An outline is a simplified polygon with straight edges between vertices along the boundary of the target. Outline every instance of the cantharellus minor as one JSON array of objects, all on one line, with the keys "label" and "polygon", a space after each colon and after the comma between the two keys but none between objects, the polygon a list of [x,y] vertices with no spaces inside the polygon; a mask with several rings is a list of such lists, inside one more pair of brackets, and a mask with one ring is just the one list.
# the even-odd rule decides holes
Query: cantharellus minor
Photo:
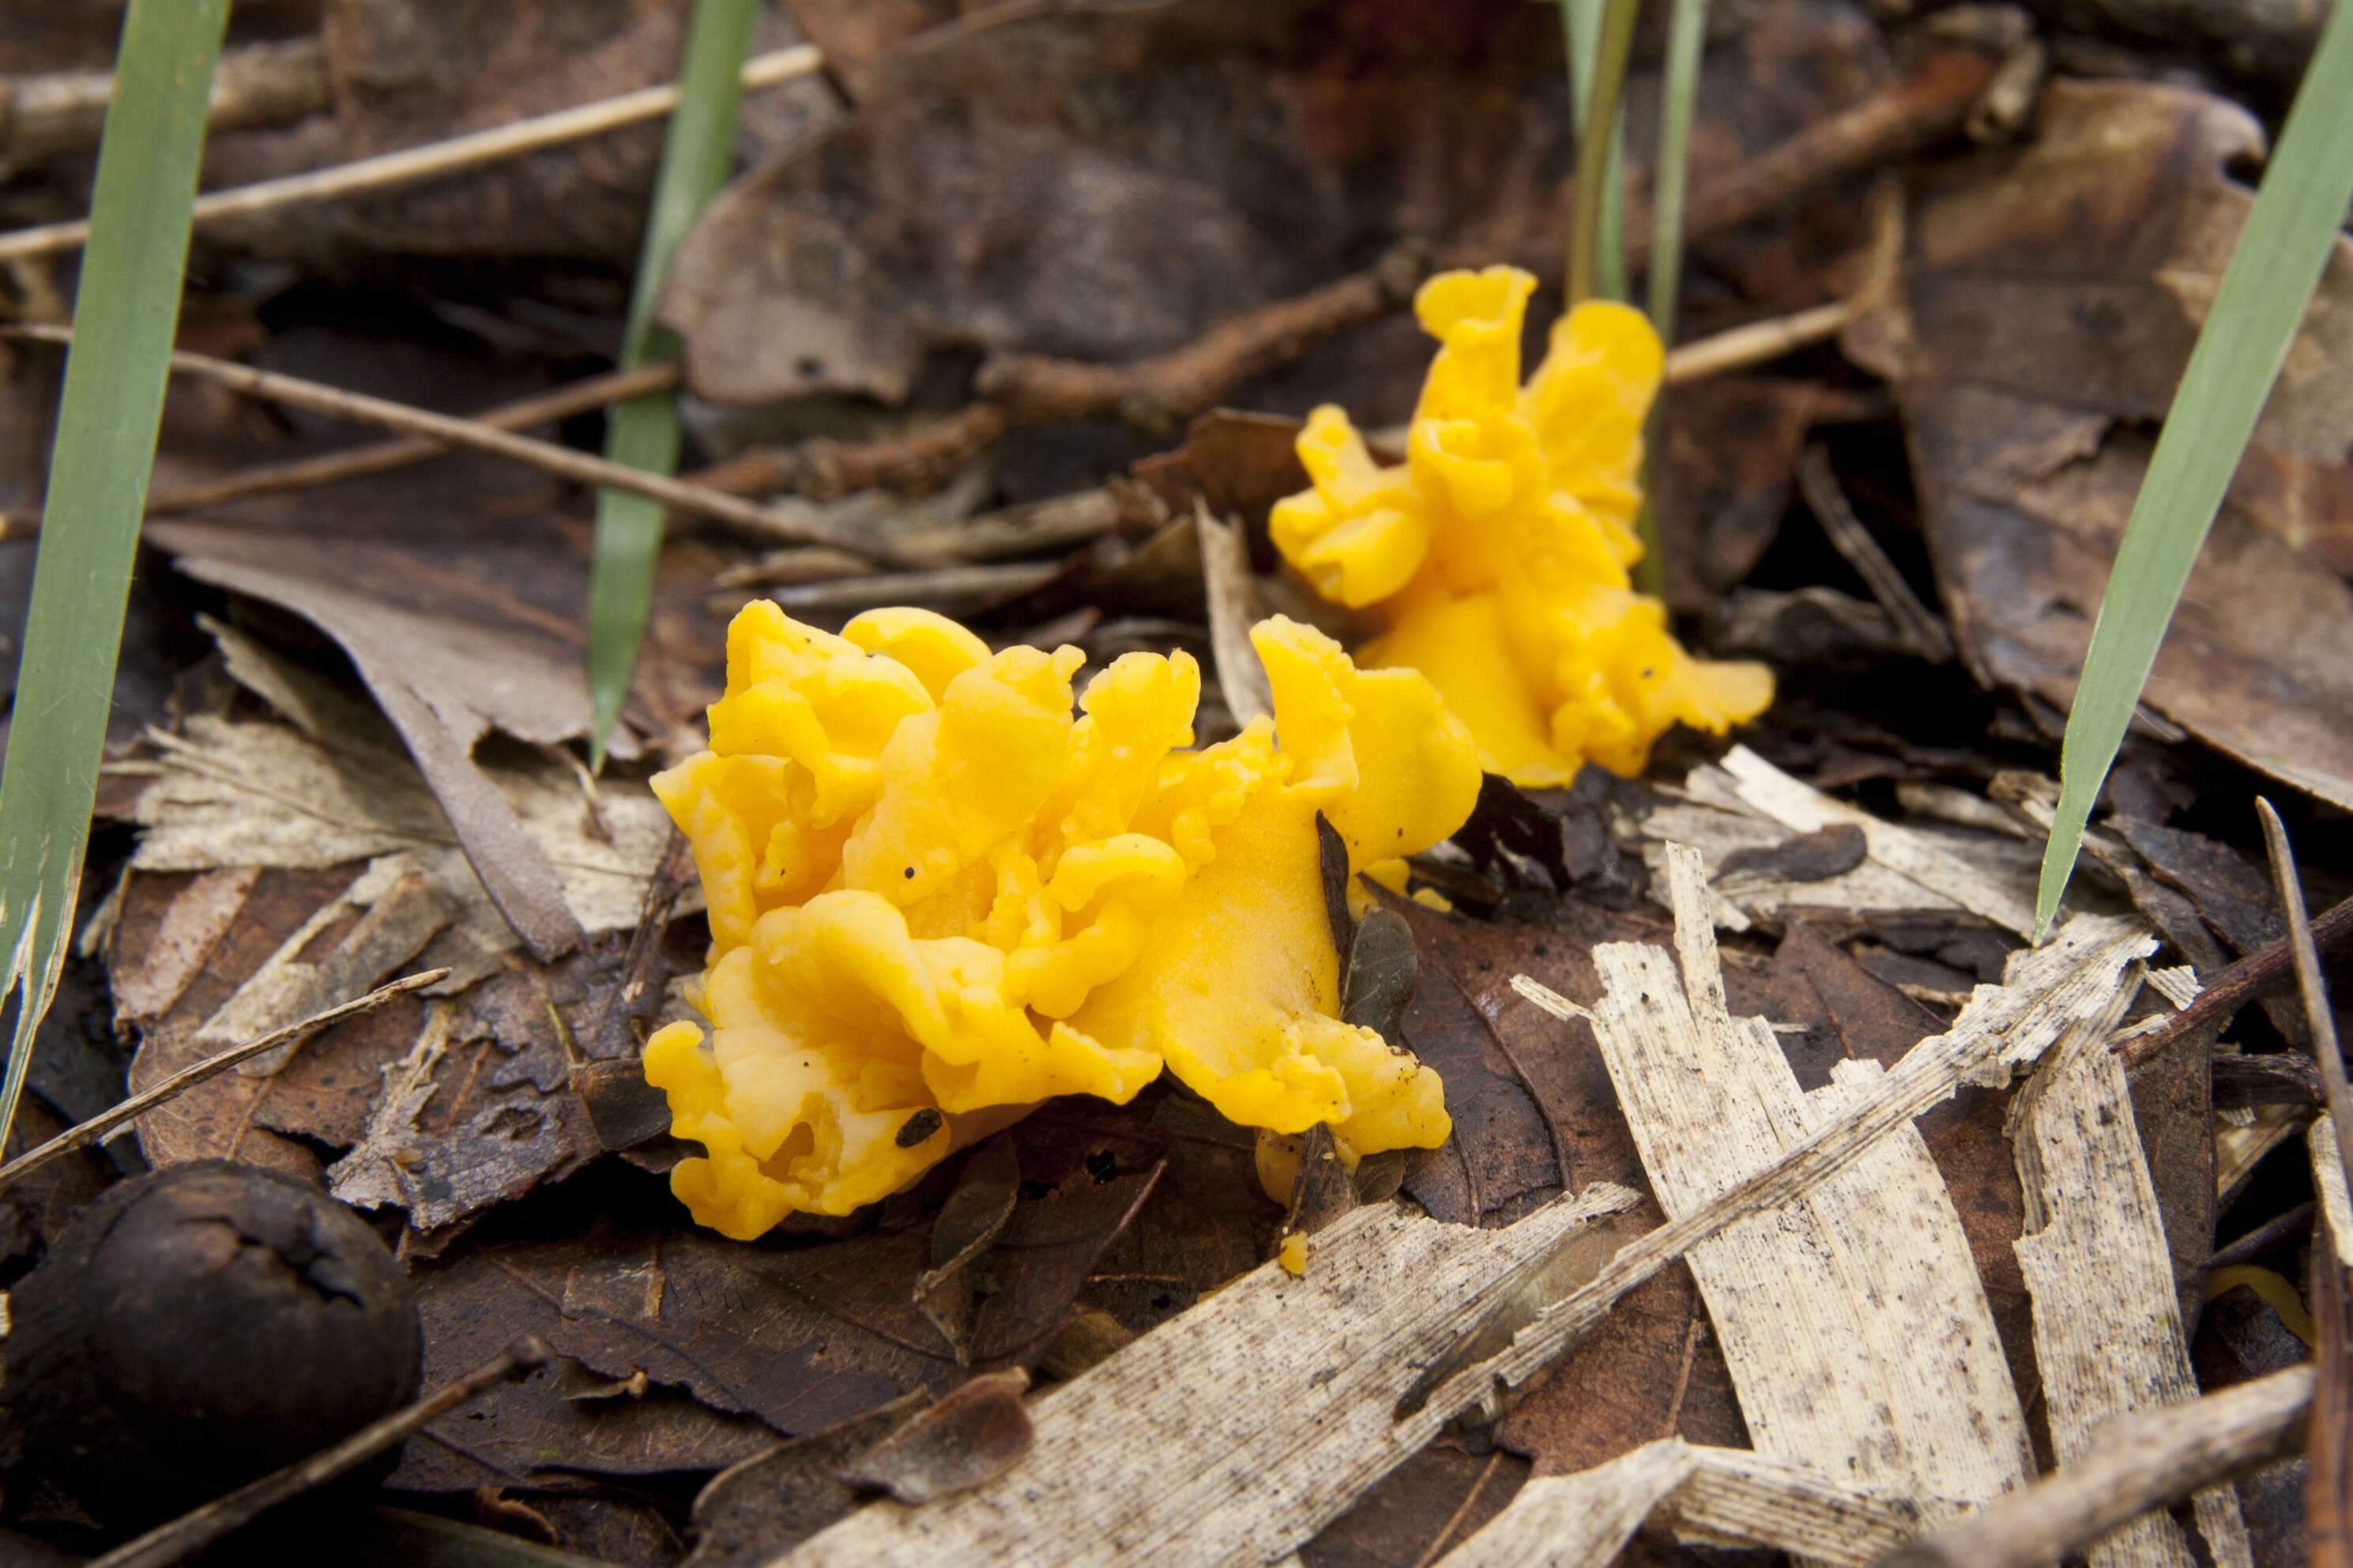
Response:
[{"label": "cantharellus minor", "polygon": [[1165,1068],[1235,1121],[1286,1135],[1328,1121],[1345,1156],[1441,1143],[1451,1129],[1438,1075],[1375,1032],[1338,1020],[1339,963],[1324,898],[1316,815],[1344,839],[1352,875],[1429,847],[1462,824],[1480,789],[1476,746],[1426,679],[1410,670],[1362,671],[1324,634],[1278,616],[1252,631],[1276,710],[1227,742],[1190,750],[1200,673],[1188,655],[1127,654],[1094,677],[1073,717],[1076,647],[991,649],[957,624],[921,609],[874,610],[833,635],[797,623],[765,600],[741,611],[729,631],[726,694],[710,709],[711,748],[656,778],[654,788],[692,846],[703,884],[714,945],[692,1000],[712,1027],[674,1022],[648,1041],[645,1074],[670,1097],[674,1133],[705,1147],[673,1171],[673,1189],[701,1222],[741,1239],[762,1234],[793,1210],[838,1215],[892,1194],[948,1153],[1058,1094],[1130,1100]]},{"label": "cantharellus minor", "polygon": [[1514,268],[1444,273],[1423,284],[1415,302],[1421,326],[1440,341],[1409,429],[1406,463],[1380,467],[1342,408],[1316,408],[1296,443],[1314,488],[1277,503],[1269,519],[1275,545],[1327,600],[1379,612],[1385,629],[1355,652],[1360,667],[1419,670],[1471,729],[1483,767],[1528,787],[1567,784],[1588,759],[1624,775],[1639,773],[1656,737],[1677,721],[1718,734],[1768,705],[1773,681],[1762,665],[1696,659],[1670,636],[1664,605],[1632,589],[1629,570],[1642,553],[1635,531],[1644,418],[1659,384],[1664,355],[1642,314],[1615,302],[1583,302],[1553,325],[1547,355],[1524,385],[1519,379],[1521,330],[1534,278]]}]

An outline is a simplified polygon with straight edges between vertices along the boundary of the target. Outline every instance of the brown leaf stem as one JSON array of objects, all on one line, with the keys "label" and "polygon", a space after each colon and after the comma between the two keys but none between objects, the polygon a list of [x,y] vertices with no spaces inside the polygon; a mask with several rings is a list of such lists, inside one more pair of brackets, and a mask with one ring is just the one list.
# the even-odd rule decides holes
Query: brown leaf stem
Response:
[{"label": "brown leaf stem", "polygon": [[[2123,1064],[2128,1072],[2157,1055],[2182,1035],[2234,1012],[2253,1000],[2290,972],[2295,963],[2287,938],[2281,937],[2214,973],[2191,1003],[2159,1027],[2137,1037],[2120,1047]],[[2310,922],[2309,931],[2316,947],[2326,948],[2353,931],[2353,900],[2345,900]]]}]

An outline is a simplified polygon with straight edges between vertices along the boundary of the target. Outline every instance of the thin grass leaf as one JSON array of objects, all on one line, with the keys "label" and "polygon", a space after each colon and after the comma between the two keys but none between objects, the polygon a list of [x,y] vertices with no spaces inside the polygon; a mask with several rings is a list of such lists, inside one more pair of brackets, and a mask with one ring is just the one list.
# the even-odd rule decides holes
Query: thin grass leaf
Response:
[{"label": "thin grass leaf", "polygon": [[9,963],[0,996],[15,994],[16,1008],[5,1079],[0,1080],[0,1142],[14,1118],[38,1026],[53,997],[71,931],[130,583],[174,335],[213,70],[225,32],[229,0],[131,0],[119,47],[115,91],[106,115],[93,192],[90,235],[79,279],[29,611],[0,789],[0,946]]},{"label": "thin grass leaf", "polygon": [[[1599,205],[1592,217],[1593,230],[1580,242],[1573,226],[1567,272],[1573,290],[1581,252],[1589,269],[1583,292],[1572,292],[1572,300],[1590,297],[1622,300],[1628,297],[1623,238],[1622,115],[1612,92],[1607,158],[1599,163]],[[1610,0],[1561,0],[1567,50],[1573,114],[1579,128],[1579,202],[1588,184],[1582,173],[1595,124],[1591,108],[1596,80],[1608,51],[1606,24]],[[1630,19],[1626,35],[1630,45]]]},{"label": "thin grass leaf", "polygon": [[1661,340],[1671,345],[1674,339],[1683,251],[1683,238],[1690,144],[1705,31],[1708,0],[1672,0],[1662,80],[1662,100],[1648,281],[1648,311]]},{"label": "thin grass leaf", "polygon": [[[1662,117],[1648,279],[1649,315],[1662,342],[1672,347],[1676,331],[1690,141],[1704,37],[1708,0],[1673,0],[1663,74]],[[1643,497],[1636,517],[1636,533],[1644,552],[1632,569],[1634,586],[1643,593],[1663,595],[1664,581],[1650,473],[1663,433],[1663,405],[1672,393],[1663,387],[1646,421]]]},{"label": "thin grass leaf", "polygon": [[[670,262],[695,217],[725,181],[732,168],[745,59],[758,0],[695,0],[681,68],[681,102],[670,123],[651,203],[622,352],[625,370],[677,355],[675,336],[656,324],[653,312]],[[608,489],[599,491],[589,594],[587,668],[593,705],[592,762],[601,768],[607,740],[623,703],[649,620],[663,527],[663,507],[648,499]],[[675,392],[664,391],[622,402],[610,416],[605,456],[610,460],[664,476],[675,472],[681,439]]]},{"label": "thin grass leaf", "polygon": [[2098,613],[2063,744],[2062,791],[2041,871],[2036,935],[2049,928],[2076,858],[2083,833],[2193,565],[2353,202],[2353,5],[2338,5],[2326,26],[2174,398],[2130,516]]}]

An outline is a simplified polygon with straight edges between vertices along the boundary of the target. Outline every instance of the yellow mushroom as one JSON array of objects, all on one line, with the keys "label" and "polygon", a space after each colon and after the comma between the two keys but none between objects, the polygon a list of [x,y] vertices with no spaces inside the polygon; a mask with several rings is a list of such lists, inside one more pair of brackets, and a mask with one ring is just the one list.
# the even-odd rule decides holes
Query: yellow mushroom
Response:
[{"label": "yellow mushroom", "polygon": [[675,1133],[705,1148],[673,1172],[673,1188],[700,1221],[738,1238],[760,1235],[793,1210],[839,1215],[894,1192],[956,1146],[1057,1094],[1129,1100],[1166,1068],[1235,1121],[1288,1134],[1327,1121],[1352,1154],[1442,1142],[1450,1129],[1438,1076],[1373,1032],[1337,1021],[1338,963],[1324,899],[1315,816],[1331,820],[1359,871],[1423,848],[1459,827],[1478,795],[1479,767],[1471,736],[1419,674],[1360,670],[1323,634],[1277,617],[1253,630],[1277,710],[1226,742],[1189,751],[1200,676],[1190,657],[1129,654],[1095,677],[1072,716],[1077,649],[988,648],[955,624],[920,609],[871,611],[831,637],[756,602],[730,627],[728,690],[711,710],[712,748],[656,778],[654,787],[693,847],[711,912],[713,950],[695,999],[711,1029],[673,1023],[648,1042],[645,1072],[670,1097]]},{"label": "yellow mushroom", "polygon": [[1433,277],[1415,301],[1423,327],[1440,341],[1409,431],[1404,465],[1378,466],[1342,409],[1317,408],[1296,443],[1314,488],[1276,504],[1269,520],[1274,543],[1324,597],[1354,608],[1378,606],[1387,628],[1356,653],[1365,668],[1419,670],[1471,729],[1484,767],[1530,787],[1567,784],[1588,759],[1627,775],[1640,771],[1656,737],[1677,721],[1716,733],[1763,710],[1773,692],[1763,666],[1694,659],[1669,635],[1663,604],[1632,590],[1642,426],[1663,366],[1660,343],[1641,313],[1610,302],[1582,303],[1553,326],[1547,355],[1524,386],[1519,380],[1519,333],[1533,278],[1512,268]]}]

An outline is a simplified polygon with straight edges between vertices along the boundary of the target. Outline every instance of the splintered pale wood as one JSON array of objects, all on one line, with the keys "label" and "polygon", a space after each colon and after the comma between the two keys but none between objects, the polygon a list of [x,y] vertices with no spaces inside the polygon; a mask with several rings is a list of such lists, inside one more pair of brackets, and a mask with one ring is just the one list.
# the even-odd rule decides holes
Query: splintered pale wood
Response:
[{"label": "splintered pale wood", "polygon": [[[1688,1259],[1709,1307],[1753,1441],[1761,1453],[1812,1463],[1848,1485],[1916,1498],[1947,1512],[2022,1485],[2032,1473],[2026,1424],[1958,1214],[1917,1128],[1903,1125],[1792,1204],[1753,1215],[1692,1249]],[[1604,943],[1593,954],[1606,994],[1593,1009],[1593,1028],[1658,1200],[1672,1219],[1688,1215],[1885,1087],[1875,1063],[1841,1062],[1831,1087],[1804,1094],[1765,1019],[1731,1017],[1726,1007],[1700,855],[1672,844],[1666,852],[1682,976],[1664,951],[1641,943]]]},{"label": "splintered pale wood", "polygon": [[[1626,1293],[1698,1245],[1757,1213],[1787,1206],[1966,1083],[2002,1087],[2016,1067],[2033,1061],[2064,1034],[2093,1020],[2105,1031],[2125,966],[2154,952],[2155,939],[2137,919],[2085,916],[2072,918],[2043,946],[2011,955],[2002,986],[1978,986],[1950,1031],[1916,1046],[1883,1080],[1876,1093],[1856,1099],[1812,1133],[1699,1208],[1641,1237],[1616,1253],[1589,1283],[1543,1310],[1504,1349],[1449,1376],[1419,1411],[1400,1421],[1399,1433],[1425,1442],[1444,1422],[1474,1406],[1495,1406],[1504,1390],[1524,1386],[1592,1328]],[[1559,1018],[1593,1015],[1521,974],[1511,981],[1514,990]]]},{"label": "splintered pale wood", "polygon": [[1778,1549],[1814,1562],[1862,1568],[1916,1533],[1920,1516],[1912,1503],[1841,1487],[1811,1467],[1752,1452],[1695,1446],[1668,1437],[1584,1472],[1531,1479],[1496,1518],[1442,1560],[1443,1568],[1605,1568],[1645,1522],[1665,1524],[1681,1539],[1714,1546]]},{"label": "splintered pale wood", "polygon": [[2332,1117],[2324,1113],[2314,1121],[2307,1135],[2313,1179],[2327,1220],[2327,1231],[2339,1263],[2353,1268],[2353,1197],[2349,1199]]},{"label": "splintered pale wood", "polygon": [[1009,1472],[968,1492],[916,1508],[881,1500],[815,1537],[781,1561],[799,1568],[821,1565],[1151,1563],[1156,1564],[1265,1564],[1303,1542],[1414,1449],[1392,1426],[1391,1408],[1412,1383],[1513,1281],[1515,1268],[1637,1200],[1629,1190],[1599,1183],[1499,1231],[1445,1225],[1390,1205],[1364,1206],[1315,1237],[1303,1278],[1269,1263],[1032,1405],[1033,1447]]},{"label": "splintered pale wood", "polygon": [[[2129,1413],[2183,1404],[2198,1398],[2160,1209],[2139,1138],[2125,1070],[2107,1038],[2129,994],[2120,992],[2105,1018],[2073,1031],[2013,1106],[2015,1152],[2025,1203],[2026,1233],[2014,1246],[2033,1305],[2034,1336],[2053,1446],[2062,1465],[2074,1465],[2092,1455],[2098,1427]],[[2162,1512],[2145,1513],[2101,1539],[2087,1553],[2094,1568],[2246,1568],[2251,1550],[2234,1491],[2225,1484],[2197,1492],[2193,1514],[2203,1545],[2193,1549],[2181,1526]]]},{"label": "splintered pale wood", "polygon": [[2314,1403],[2315,1368],[2306,1363],[2177,1406],[2143,1411],[2105,1426],[2083,1459],[2066,1466],[2033,1488],[2013,1494],[1926,1539],[1913,1542],[1887,1561],[1883,1568],[2030,1568],[2059,1559],[2147,1509],[2167,1505],[2205,1483],[2274,1457],[2290,1441]]},{"label": "splintered pale wood", "polygon": [[2031,933],[2035,919],[2031,879],[2022,889],[2013,879],[1976,867],[1925,834],[1883,820],[1828,795],[1781,771],[1743,746],[1735,746],[1722,760],[1722,768],[1734,778],[1739,800],[1795,832],[1812,832],[1836,822],[1850,822],[1864,831],[1870,859],[1954,903],[2021,934]]}]

